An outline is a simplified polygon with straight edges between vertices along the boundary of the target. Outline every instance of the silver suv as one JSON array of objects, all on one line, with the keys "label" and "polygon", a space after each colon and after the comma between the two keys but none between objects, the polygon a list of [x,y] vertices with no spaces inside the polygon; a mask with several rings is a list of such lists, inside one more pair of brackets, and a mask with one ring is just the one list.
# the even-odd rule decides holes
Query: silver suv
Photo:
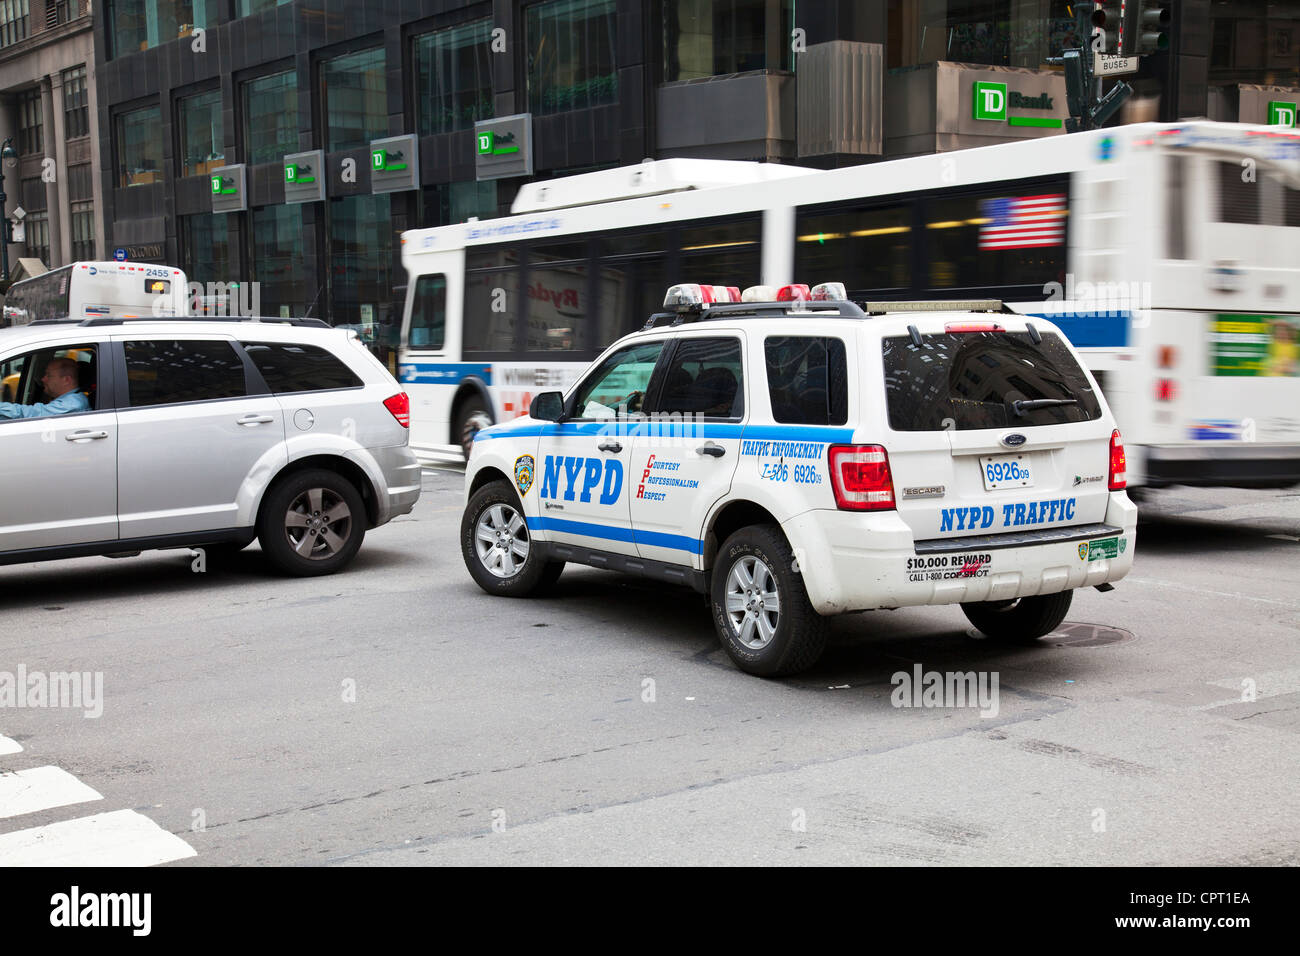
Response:
[{"label": "silver suv", "polygon": [[317,575],[339,571],[357,554],[366,531],[412,509],[420,494],[420,467],[409,445],[409,403],[404,391],[352,333],[330,328],[318,320],[94,320],[40,322],[0,331],[0,446],[5,478],[0,524],[0,565],[90,555],[122,555],[151,549],[193,547],[237,552],[257,538],[272,564],[291,575]]}]

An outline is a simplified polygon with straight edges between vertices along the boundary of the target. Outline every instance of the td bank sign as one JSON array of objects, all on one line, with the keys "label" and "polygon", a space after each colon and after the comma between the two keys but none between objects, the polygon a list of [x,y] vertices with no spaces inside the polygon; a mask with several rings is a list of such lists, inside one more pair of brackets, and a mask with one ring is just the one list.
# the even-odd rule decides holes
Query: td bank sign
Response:
[{"label": "td bank sign", "polygon": [[1049,111],[1054,109],[1053,97],[1048,94],[1029,95],[1016,91],[1009,91],[1007,83],[991,81],[974,81],[972,91],[974,120],[1005,122],[1008,126],[1023,127],[1062,128],[1063,121],[1056,117],[1010,115],[1009,110],[1024,110]]}]

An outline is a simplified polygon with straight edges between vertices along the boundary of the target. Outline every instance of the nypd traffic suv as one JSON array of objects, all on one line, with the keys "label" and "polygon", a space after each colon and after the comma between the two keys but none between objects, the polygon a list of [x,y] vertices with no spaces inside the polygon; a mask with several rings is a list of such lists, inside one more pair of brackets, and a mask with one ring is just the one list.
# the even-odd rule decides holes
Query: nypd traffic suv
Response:
[{"label": "nypd traffic suv", "polygon": [[883,608],[957,603],[976,628],[995,638],[1030,641],[1059,626],[1077,587],[1107,589],[1132,568],[1137,511],[1126,495],[1124,447],[1104,398],[1063,335],[1049,322],[1007,313],[997,301],[851,304],[837,283],[816,286],[736,288],[687,285],[670,289],[663,312],[606,350],[567,392],[535,396],[528,416],[479,431],[469,462],[460,542],[468,571],[489,594],[525,597],[556,581],[567,561],[691,586],[707,596],[721,643],[740,669],[769,677],[810,667],[823,651],[829,615]]}]

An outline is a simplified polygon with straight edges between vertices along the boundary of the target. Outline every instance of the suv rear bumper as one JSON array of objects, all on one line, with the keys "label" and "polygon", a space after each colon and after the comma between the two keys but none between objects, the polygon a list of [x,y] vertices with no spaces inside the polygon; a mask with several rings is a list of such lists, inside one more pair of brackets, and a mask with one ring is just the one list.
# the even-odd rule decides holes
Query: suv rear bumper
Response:
[{"label": "suv rear bumper", "polygon": [[[880,608],[951,604],[1011,599],[1115,582],[1130,572],[1134,555],[1137,509],[1125,495],[1112,495],[1104,524],[1088,526],[1096,535],[1049,534],[1041,540],[1020,534],[1017,541],[991,541],[989,536],[946,540],[942,549],[923,545],[919,552],[910,529],[895,512],[868,514],[823,510],[805,512],[782,526],[794,548],[813,609],[825,615]],[[1081,529],[1062,528],[1055,532],[1073,532]]]},{"label": "suv rear bumper", "polygon": [[409,513],[417,502],[421,492],[421,465],[413,449],[406,445],[366,449],[377,465],[384,482],[377,499],[377,516],[376,525],[381,525],[398,516]]}]

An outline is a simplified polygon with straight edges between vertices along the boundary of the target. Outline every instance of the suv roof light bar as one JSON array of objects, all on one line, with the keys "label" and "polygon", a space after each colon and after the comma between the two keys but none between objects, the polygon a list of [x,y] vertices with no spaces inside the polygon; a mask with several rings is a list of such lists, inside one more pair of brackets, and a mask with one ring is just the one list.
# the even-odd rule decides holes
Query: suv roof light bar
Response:
[{"label": "suv roof light bar", "polygon": [[869,314],[881,314],[895,312],[1000,312],[1006,311],[1003,301],[995,299],[976,299],[972,300],[910,300],[861,302],[862,309]]},{"label": "suv roof light bar", "polygon": [[247,316],[143,316],[139,317],[98,317],[80,320],[74,318],[42,320],[36,320],[28,325],[73,324],[84,327],[119,325],[134,323],[163,322],[173,322],[177,321],[201,323],[214,322],[242,322],[289,325],[303,327],[313,327],[332,328],[323,319],[308,317]]},{"label": "suv roof light bar", "polygon": [[642,328],[648,330],[660,326],[676,326],[686,323],[724,319],[775,317],[786,316],[837,316],[853,318],[863,318],[867,315],[854,303],[846,301],[782,301],[758,303],[750,302],[712,304],[705,309],[676,312],[664,312],[653,314]]}]

